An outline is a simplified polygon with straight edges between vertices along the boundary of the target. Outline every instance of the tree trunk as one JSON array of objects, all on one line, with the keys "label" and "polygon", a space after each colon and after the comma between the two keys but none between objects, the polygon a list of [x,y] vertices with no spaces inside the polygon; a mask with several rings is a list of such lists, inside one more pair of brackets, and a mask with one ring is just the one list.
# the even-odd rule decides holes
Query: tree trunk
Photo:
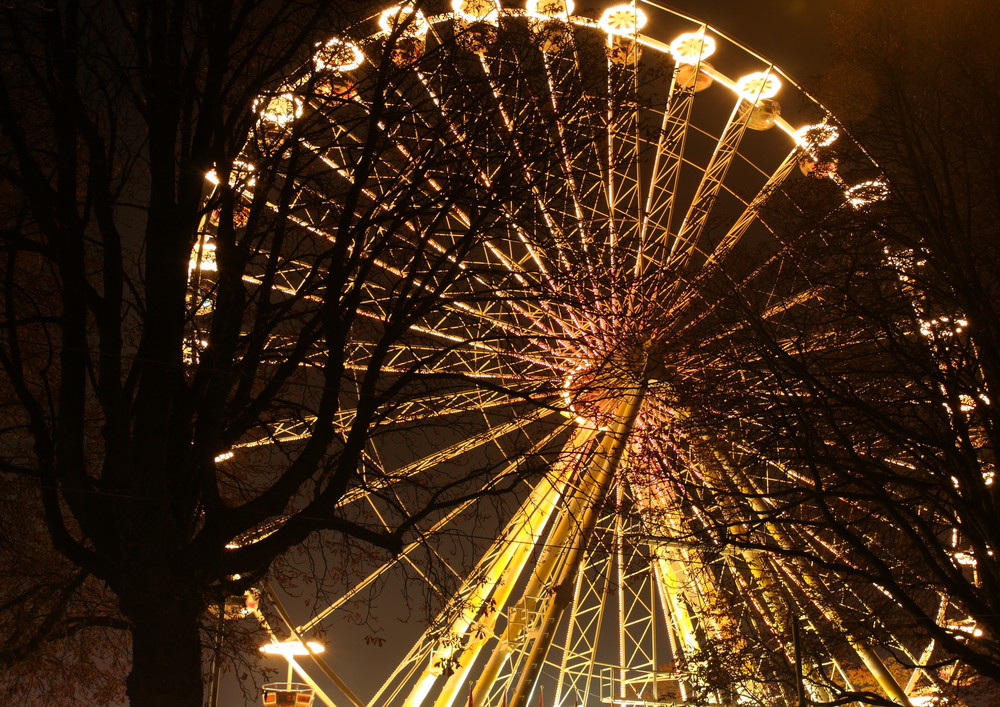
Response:
[{"label": "tree trunk", "polygon": [[199,622],[202,606],[197,596],[183,591],[171,591],[175,587],[163,586],[142,596],[133,596],[122,603],[132,623],[132,669],[127,681],[127,692],[131,707],[203,707],[203,690]]}]

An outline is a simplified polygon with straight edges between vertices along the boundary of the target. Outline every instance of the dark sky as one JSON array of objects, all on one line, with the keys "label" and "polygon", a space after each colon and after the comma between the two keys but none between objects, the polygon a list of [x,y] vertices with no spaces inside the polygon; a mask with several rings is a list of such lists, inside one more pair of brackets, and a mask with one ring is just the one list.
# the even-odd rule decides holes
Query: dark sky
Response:
[{"label": "dark sky", "polygon": [[806,82],[813,76],[822,72],[829,61],[829,25],[828,12],[838,4],[833,0],[672,0],[663,4],[682,13],[704,21],[747,46],[776,64],[799,83]]}]

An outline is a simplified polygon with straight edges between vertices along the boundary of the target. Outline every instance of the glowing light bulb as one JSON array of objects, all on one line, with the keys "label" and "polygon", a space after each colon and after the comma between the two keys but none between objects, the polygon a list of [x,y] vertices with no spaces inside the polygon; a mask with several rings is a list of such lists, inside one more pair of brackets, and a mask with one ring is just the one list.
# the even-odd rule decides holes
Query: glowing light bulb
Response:
[{"label": "glowing light bulb", "polygon": [[605,10],[598,22],[598,26],[609,34],[616,35],[626,35],[633,34],[645,26],[648,20],[647,16],[640,8],[629,5],[618,5]]},{"label": "glowing light bulb", "polygon": [[839,130],[834,126],[826,124],[806,125],[795,132],[795,139],[797,144],[806,149],[813,149],[830,146],[839,138]]},{"label": "glowing light bulb", "polygon": [[853,207],[857,209],[885,199],[889,195],[888,185],[879,179],[862,182],[848,189],[845,193],[847,200]]},{"label": "glowing light bulb", "polygon": [[268,98],[257,98],[254,103],[254,108],[263,120],[279,126],[286,126],[302,115],[303,111],[303,100],[289,93],[285,93]]},{"label": "glowing light bulb", "polygon": [[334,36],[319,48],[314,57],[314,64],[317,71],[329,70],[340,71],[351,71],[361,66],[365,58],[363,53],[359,47],[353,43]]},{"label": "glowing light bulb", "polygon": [[670,52],[678,64],[697,64],[703,59],[713,55],[716,49],[716,40],[702,33],[685,33],[678,36],[670,45]]},{"label": "glowing light bulb", "polygon": [[781,82],[775,75],[765,72],[756,72],[740,78],[736,83],[736,89],[740,96],[749,101],[754,102],[775,97],[781,88]]},{"label": "glowing light bulb", "polygon": [[383,32],[389,33],[402,26],[402,36],[421,36],[426,35],[429,29],[429,24],[421,11],[415,10],[410,6],[404,5],[389,8],[382,12],[378,20],[378,25]]},{"label": "glowing light bulb", "polygon": [[275,642],[261,646],[259,650],[263,653],[270,655],[280,655],[285,657],[304,656],[313,653],[321,653],[326,649],[323,645],[314,641],[308,641],[304,643],[300,641],[290,640],[292,641]]}]

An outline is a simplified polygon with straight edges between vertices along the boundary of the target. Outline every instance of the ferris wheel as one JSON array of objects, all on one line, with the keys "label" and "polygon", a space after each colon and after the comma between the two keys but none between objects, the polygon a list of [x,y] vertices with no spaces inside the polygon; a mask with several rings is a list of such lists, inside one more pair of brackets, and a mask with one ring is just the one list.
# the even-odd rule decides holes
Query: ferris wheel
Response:
[{"label": "ferris wheel", "polygon": [[[365,235],[321,266],[328,273],[389,237],[395,243],[367,261],[359,308],[374,329],[388,321],[400,291],[424,293],[427,304],[384,351],[363,327],[352,330],[347,367],[364,372],[374,360],[405,393],[387,408],[365,450],[368,480],[346,493],[342,504],[386,524],[419,501],[402,488],[429,489],[460,477],[452,502],[420,519],[414,541],[291,631],[298,646],[360,593],[402,568],[445,595],[437,616],[372,696],[362,701],[331,665],[319,673],[294,665],[322,699],[334,704],[319,684],[329,677],[354,705],[527,705],[544,691],[544,705],[774,704],[804,684],[820,700],[828,686],[877,690],[905,705],[929,679],[903,664],[921,664],[921,648],[889,635],[878,647],[846,630],[841,607],[863,601],[806,570],[790,551],[796,542],[822,543],[807,527],[797,539],[768,526],[769,503],[759,490],[795,470],[744,466],[740,441],[712,434],[710,414],[689,391],[710,369],[714,383],[740,391],[747,383],[739,356],[744,326],[718,313],[720,292],[738,292],[774,320],[812,306],[816,294],[789,284],[791,250],[772,207],[803,213],[794,195],[805,193],[829,210],[861,208],[887,195],[874,167],[825,112],[778,69],[721,33],[652,2],[615,6],[592,18],[576,14],[571,0],[530,0],[525,7],[503,7],[491,0],[457,0],[437,15],[405,5],[388,9],[352,37],[330,38],[301,73],[258,102],[259,138],[229,174],[247,196],[257,187],[256,163],[270,148],[308,165],[293,180],[294,201],[272,209],[295,245],[271,279],[291,302],[305,307],[317,297],[303,294],[336,230],[365,213]],[[310,436],[311,416],[282,418],[217,461],[289,447]],[[720,514],[730,531],[766,536],[754,550],[728,545],[705,509]],[[474,562],[449,559],[438,543],[477,547]],[[210,269],[210,237],[200,243],[194,269]],[[794,123],[784,117],[779,102],[804,105]],[[491,505],[509,486],[516,504]],[[341,415],[345,429],[357,413],[348,403]],[[345,270],[339,281],[348,286],[362,276]],[[425,262],[417,277],[408,265]]]}]

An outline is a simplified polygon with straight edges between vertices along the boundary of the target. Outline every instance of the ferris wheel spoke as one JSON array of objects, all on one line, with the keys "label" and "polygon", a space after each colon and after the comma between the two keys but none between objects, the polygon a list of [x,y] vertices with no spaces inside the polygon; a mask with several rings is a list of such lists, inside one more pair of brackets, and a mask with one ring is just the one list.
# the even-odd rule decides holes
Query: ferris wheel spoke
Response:
[{"label": "ferris wheel spoke", "polygon": [[[543,57],[549,102],[556,128],[558,156],[558,168],[556,175],[563,183],[558,190],[559,197],[565,189],[562,210],[564,221],[561,230],[574,236],[585,273],[592,274],[598,265],[595,260],[592,246],[595,241],[594,225],[585,216],[593,210],[588,204],[595,196],[587,196],[597,188],[596,183],[588,183],[588,177],[595,172],[600,158],[594,141],[587,140],[583,145],[568,145],[567,136],[574,135],[582,129],[589,134],[596,134],[599,129],[586,102],[578,100],[574,102],[568,98],[582,85],[581,69],[575,51],[568,56],[545,53]],[[596,278],[588,274],[588,282],[595,282]]]},{"label": "ferris wheel spoke", "polygon": [[799,155],[798,150],[792,150],[748,203],[740,214],[712,249],[708,250],[699,249],[699,253],[706,263],[714,268],[721,267],[729,255],[750,226],[758,219],[761,210],[764,206],[793,171],[797,164]]},{"label": "ferris wheel spoke", "polygon": [[[461,415],[471,409],[482,410],[503,409],[509,407],[512,402],[537,401],[534,411],[509,423],[496,427],[491,435],[487,430],[485,439],[474,436],[454,448],[474,449],[488,439],[519,429],[552,410],[543,405],[544,401],[552,396],[550,390],[535,394],[530,390],[522,393],[489,390],[477,387],[464,390],[412,399],[394,409],[391,418],[380,425],[386,429],[410,425],[417,421]],[[298,442],[309,438],[317,418],[313,414],[275,421],[260,429],[255,438],[238,442],[217,458],[217,462],[226,461],[240,450],[249,450],[260,447]],[[354,424],[355,413],[354,409],[345,409],[338,413],[331,422],[334,429],[345,432]]]},{"label": "ferris wheel spoke", "polygon": [[[555,264],[546,261],[544,255],[535,244],[529,233],[525,232],[514,215],[506,211],[505,215],[528,259],[514,258],[504,258],[505,262],[513,263],[517,265],[522,276],[536,277],[541,274],[552,288],[550,273]],[[450,120],[451,111],[449,111],[447,99],[437,94],[430,81],[420,72],[421,82],[435,104],[440,107],[443,119],[447,122],[449,134],[453,135],[459,144],[468,144],[468,138],[458,123]],[[478,178],[487,185],[493,183],[490,175],[480,169]],[[504,129],[509,135],[509,117],[501,112],[501,123],[505,125]],[[488,82],[489,79],[488,67],[483,61],[478,62]],[[466,152],[463,156],[473,164],[477,164],[474,153]],[[490,86],[493,100],[500,102],[494,87]],[[485,129],[492,134],[496,129],[492,126]],[[464,114],[464,108],[456,111],[459,115]],[[530,262],[536,267],[527,267]],[[509,184],[504,187],[509,190]]]},{"label": "ferris wheel spoke", "polygon": [[[544,417],[540,412],[533,415],[525,415],[509,422],[493,426],[438,452],[390,471],[380,470],[375,479],[364,486],[347,492],[337,506],[345,506],[371,496],[391,489],[393,485],[404,479],[423,474],[440,465],[445,464],[486,444],[499,442],[508,435],[523,432],[536,421]],[[489,489],[506,481],[517,465],[512,463],[501,467],[502,471],[488,481],[484,488]],[[552,441],[554,432],[545,436],[543,440]]]},{"label": "ferris wheel spoke", "polygon": [[[531,243],[520,226],[507,213],[506,222],[515,235],[514,240],[506,239],[499,241],[495,238],[483,239],[482,249],[486,257],[478,265],[473,258],[467,258],[463,267],[471,267],[479,273],[478,279],[486,286],[490,271],[502,274],[511,272],[520,283],[519,287],[526,288],[536,280],[539,272],[544,274],[547,270],[540,260],[540,253]],[[467,141],[459,126],[448,122],[446,108],[447,102],[433,92],[430,82],[421,74],[421,81],[434,105],[440,109],[445,121],[444,127],[454,138],[458,158],[469,160],[474,164],[474,156],[462,147]],[[401,160],[411,167],[419,162],[416,156],[426,152],[418,147],[408,149],[404,140],[394,142],[394,149],[399,150]],[[455,203],[450,208],[452,217],[457,223],[456,233],[465,233],[473,224],[467,212]],[[378,205],[386,215],[391,215],[393,200],[389,195],[373,191],[369,188],[364,190],[374,204]],[[432,199],[446,198],[447,193],[437,179],[428,178],[418,182]],[[350,172],[332,160],[329,155],[322,155],[322,159],[333,169],[347,180],[352,180]],[[477,179],[483,187],[490,188],[491,176],[480,170]],[[445,252],[448,246],[431,239],[430,244],[439,252]],[[512,251],[506,253],[505,243],[517,243],[518,254]],[[399,180],[398,173],[391,173],[390,177],[394,182]],[[539,267],[535,269],[527,266],[532,262]],[[442,126],[428,126],[438,131]]]},{"label": "ferris wheel spoke", "polygon": [[[549,292],[556,292],[560,289],[552,279],[549,267],[541,259],[541,254],[536,245],[537,241],[520,223],[515,214],[505,212],[506,221],[514,237],[498,242],[492,239],[485,241],[482,247],[507,270],[512,273],[522,288],[527,289],[529,283],[525,278],[535,281],[540,274]],[[542,321],[546,318],[565,325],[564,315],[555,310],[544,298],[529,298],[528,304],[540,310],[541,317],[530,314],[530,309],[516,304],[513,305],[520,314],[528,314],[528,320],[539,330],[548,331]],[[429,82],[421,75],[422,82],[436,103],[443,106],[444,103],[440,97],[434,94]],[[457,128],[451,127],[452,134],[460,135]],[[488,180],[487,175],[481,175],[482,179]],[[507,132],[511,132],[507,123]],[[575,325],[580,326],[578,319]],[[496,100],[501,100],[495,94]]]},{"label": "ferris wheel spoke", "polygon": [[[552,337],[552,328],[545,320],[552,320],[553,308],[541,306],[533,312],[531,306],[515,306],[519,316],[515,318],[504,316],[503,299],[495,296],[485,297],[472,292],[468,302],[462,302],[462,292],[447,292],[453,301],[444,307],[445,314],[435,323],[428,325],[412,325],[413,331],[434,336],[444,341],[457,342],[462,341],[454,332],[461,332],[464,336],[470,329],[470,322],[478,322],[485,330],[479,341],[469,340],[468,346],[488,351],[495,351],[495,346],[486,342],[509,341],[516,338],[526,341],[529,345],[538,346],[538,341]],[[312,283],[316,272],[315,268],[294,261],[274,272],[268,291],[294,298],[301,297],[318,302],[322,299],[322,290],[305,286]],[[392,294],[377,282],[366,282],[362,285],[368,290],[366,302],[358,312],[360,316],[388,323],[390,316],[388,312],[381,310],[381,303],[391,302]],[[248,275],[243,278],[248,285],[264,285],[262,278]],[[415,286],[431,291],[431,287],[417,280]],[[395,268],[383,266],[389,273],[399,273]],[[526,322],[529,328],[524,328],[520,322]],[[521,357],[531,357],[526,353]]]},{"label": "ferris wheel spoke", "polygon": [[589,553],[585,562],[581,563],[574,586],[574,592],[566,628],[566,637],[560,646],[561,658],[553,702],[557,706],[568,703],[571,695],[575,704],[579,695],[590,695],[600,679],[598,658],[602,629],[606,620],[606,608],[611,607],[612,576],[610,552],[598,553]]},{"label": "ferris wheel spoke", "polygon": [[[579,222],[575,219],[562,226],[552,208],[554,201],[565,199],[567,184],[561,180],[550,184],[544,196],[538,182],[539,177],[554,169],[558,170],[559,159],[558,144],[548,147],[545,153],[529,155],[519,135],[525,131],[525,122],[528,126],[539,125],[541,130],[551,129],[551,121],[541,113],[533,92],[526,88],[524,92],[528,96],[520,98],[520,105],[510,106],[511,96],[500,87],[501,80],[481,55],[480,64],[492,90],[493,98],[502,125],[510,144],[512,154],[523,170],[526,182],[530,184],[533,209],[522,218],[512,215],[517,223],[534,224],[532,242],[548,242],[554,254],[551,271],[564,275],[573,271],[573,266],[565,249],[570,240],[565,227],[576,228]],[[583,288],[587,284],[571,279],[569,284],[578,298],[584,296]],[[525,225],[522,229],[527,232],[531,226]]]},{"label": "ferris wheel spoke", "polygon": [[[762,324],[788,352],[836,353],[865,343],[848,322],[810,340],[788,341],[786,325],[799,315],[821,315],[832,299],[801,276],[796,244],[761,216],[763,206],[798,167],[845,185],[804,158],[837,132],[828,123],[795,130],[763,96],[780,86],[772,66],[734,81],[702,60],[719,44],[743,53],[720,67],[764,61],[701,24],[667,44],[639,30],[693,23],[661,6],[639,2],[610,8],[598,20],[576,16],[569,0],[529,0],[522,11],[488,0],[455,0],[450,11],[428,18],[411,6],[387,10],[365,41],[331,40],[319,50],[313,71],[261,102],[257,149],[282,156],[277,175],[259,175],[242,190],[277,224],[277,237],[260,228],[244,236],[255,252],[244,283],[250,299],[307,324],[325,302],[349,304],[350,344],[343,356],[342,408],[330,423],[340,437],[355,425],[372,423],[361,475],[338,507],[390,528],[419,509],[434,480],[445,479],[443,495],[497,489],[528,469],[541,471],[510,506],[486,513],[499,529],[483,552],[452,559],[435,542],[462,533],[472,500],[415,520],[417,536],[397,560],[368,568],[357,584],[301,628],[310,631],[378,582],[400,573],[426,587],[445,607],[373,697],[379,707],[454,707],[471,692],[474,707],[513,696],[512,707],[525,707],[534,691],[555,685],[555,706],[595,698],[636,707],[666,699],[691,700],[712,692],[700,668],[727,641],[746,696],[764,703],[783,697],[775,684],[792,669],[788,640],[794,610],[816,649],[807,670],[845,683],[860,669],[878,673],[878,651],[838,637],[848,610],[874,609],[882,599],[859,589],[824,590],[825,573],[801,564],[793,549],[806,547],[824,563],[849,562],[846,546],[820,531],[790,529],[754,482],[791,493],[809,482],[801,470],[760,467],[747,452],[762,433],[751,416],[740,424],[741,440],[695,433],[729,412],[706,408],[696,394],[709,378],[757,403],[781,392],[750,338]],[[318,420],[307,395],[293,394],[276,403],[272,421],[241,438],[232,449],[256,464],[279,443],[305,440]],[[314,384],[330,353],[285,333],[262,339],[267,363],[284,361],[289,387]],[[211,323],[212,273],[197,274],[193,319],[198,330]],[[355,418],[371,380],[385,397],[370,421]],[[921,655],[901,643],[880,657]],[[773,138],[751,139],[746,132],[774,126]],[[259,342],[262,322],[252,322],[247,337]],[[749,301],[759,320],[739,315]]]},{"label": "ferris wheel spoke", "polygon": [[[695,91],[677,84],[676,77],[672,80],[657,142],[642,227],[640,231],[640,248],[636,263],[636,274],[643,272],[647,263],[653,267],[666,261],[666,248],[671,238],[673,217],[685,151],[685,143],[691,120]],[[651,229],[655,232],[647,237],[647,229]]]},{"label": "ferris wheel spoke", "polygon": [[630,259],[636,256],[644,204],[640,203],[640,191],[643,180],[641,169],[648,143],[640,134],[641,113],[640,98],[639,44],[635,35],[609,35],[607,42],[607,66],[608,88],[606,139],[607,143],[606,172],[606,187],[609,217],[608,232],[608,266],[612,273],[624,275]]},{"label": "ferris wheel spoke", "polygon": [[[419,703],[441,676],[442,666],[454,671],[446,682],[453,687],[455,683],[461,684],[462,678],[452,679],[456,675],[463,675],[471,666],[471,660],[457,661],[459,653],[476,656],[475,647],[491,636],[496,615],[482,614],[486,605],[501,605],[514,589],[517,577],[524,571],[533,548],[548,525],[547,520],[558,506],[558,500],[566,491],[573,469],[570,464],[563,472],[550,476],[538,483],[487,553],[482,558],[470,578],[456,594],[452,605],[441,614],[438,621],[411,650],[411,655],[428,655],[436,651],[439,657],[436,661],[432,659],[413,686],[408,702]],[[570,443],[574,447],[586,446],[593,432],[585,430],[576,430]],[[446,684],[444,696],[438,699],[449,703],[456,697]],[[380,690],[380,694],[391,688],[388,681]],[[470,628],[475,629],[471,636],[466,636]]]},{"label": "ferris wheel spoke", "polygon": [[[525,271],[525,256],[517,254],[510,250],[510,254],[505,253],[505,244],[512,242],[508,239],[500,240],[495,238],[483,239],[482,248],[486,255],[479,264],[468,258],[463,264],[464,268],[472,271],[471,280],[478,286],[491,289],[493,277],[488,273],[499,264],[501,272],[512,273],[517,280],[514,284],[517,290],[526,290],[531,284],[522,278]],[[559,314],[543,300],[532,299],[522,304],[514,300],[513,294],[502,297],[492,297],[484,298],[473,290],[470,294],[470,301],[479,304],[478,309],[468,304],[456,304],[451,307],[461,307],[471,314],[480,311],[485,314],[488,310],[483,308],[502,309],[502,304],[508,303],[517,310],[520,319],[527,321],[537,335],[551,335],[551,328],[545,324],[545,320],[554,318],[556,324],[562,323]],[[469,216],[460,209],[452,207],[453,215],[460,230],[471,226]],[[509,330],[517,327],[512,318],[492,318],[493,323],[501,329]],[[444,251],[444,246],[436,245],[439,252]],[[440,190],[441,186],[434,184],[435,189]],[[511,285],[500,285],[508,289]]]},{"label": "ferris wheel spoke", "polygon": [[685,216],[672,243],[668,264],[674,267],[680,267],[691,258],[699,242],[708,216],[722,187],[727,172],[737,153],[737,149],[746,129],[746,116],[740,118],[740,111],[743,101],[741,97],[737,102],[706,168]]}]

